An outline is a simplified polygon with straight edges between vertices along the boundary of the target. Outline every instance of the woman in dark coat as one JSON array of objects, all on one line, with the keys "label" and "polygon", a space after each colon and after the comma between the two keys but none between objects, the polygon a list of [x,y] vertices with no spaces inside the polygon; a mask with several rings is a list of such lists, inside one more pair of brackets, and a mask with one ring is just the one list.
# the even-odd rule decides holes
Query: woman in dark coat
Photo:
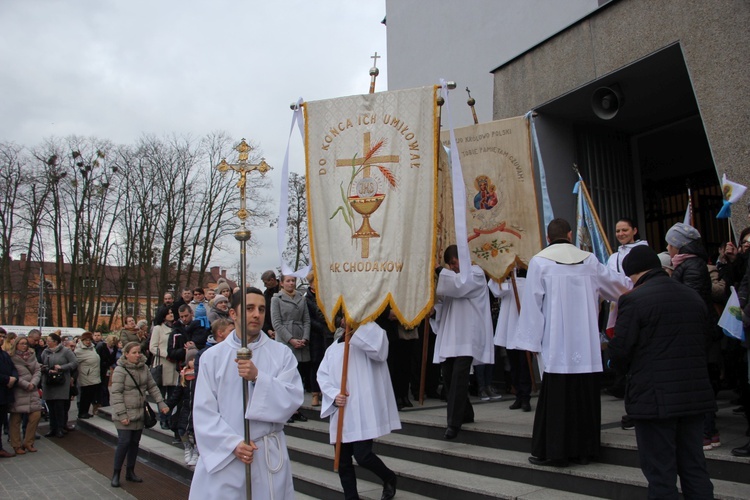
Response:
[{"label": "woman in dark coat", "polygon": [[[0,457],[12,457],[12,454],[2,449],[2,428],[5,424],[8,410],[14,399],[14,387],[18,379],[18,372],[9,354],[0,348]],[[0,327],[0,333],[5,334],[5,330]]]},{"label": "woman in dark coat", "polygon": [[[65,413],[65,403],[70,400],[71,374],[78,366],[78,362],[73,352],[63,346],[61,337],[54,333],[49,335],[47,342],[47,348],[42,352],[43,392],[43,398],[48,405],[50,420],[50,431],[44,436],[62,438],[66,432],[65,423],[67,419]],[[56,385],[50,385],[50,375],[56,373],[63,373],[63,383]]]},{"label": "woman in dark coat", "polygon": [[141,435],[144,427],[144,405],[147,393],[157,402],[159,409],[162,413],[167,413],[168,409],[146,363],[146,357],[141,354],[140,342],[129,342],[123,349],[123,355],[119,360],[111,378],[110,399],[112,406],[112,418],[118,433],[118,441],[114,461],[114,470],[111,482],[111,487],[119,487],[121,469],[127,455],[126,474],[126,480],[133,482],[142,482],[141,478],[134,473]]},{"label": "woman in dark coat", "polygon": [[333,333],[329,330],[323,314],[317,304],[314,277],[312,273],[307,276],[308,284],[308,289],[306,295],[306,300],[310,321],[310,384],[312,395],[312,406],[321,406],[321,391],[317,379],[317,372],[325,354],[326,348],[333,343]]},{"label": "woman in dark coat", "polygon": [[[720,367],[722,331],[717,326],[718,316],[713,306],[712,293],[712,284],[708,267],[708,255],[702,242],[700,233],[694,227],[681,223],[677,223],[670,228],[666,234],[667,250],[671,258],[674,268],[672,278],[696,291],[703,300],[707,307],[710,321],[710,326],[707,334],[710,340],[706,351],[709,377],[714,391],[714,397],[718,393],[720,382]],[[707,450],[720,446],[720,436],[715,424],[715,413],[712,411],[705,414],[703,448]]]}]

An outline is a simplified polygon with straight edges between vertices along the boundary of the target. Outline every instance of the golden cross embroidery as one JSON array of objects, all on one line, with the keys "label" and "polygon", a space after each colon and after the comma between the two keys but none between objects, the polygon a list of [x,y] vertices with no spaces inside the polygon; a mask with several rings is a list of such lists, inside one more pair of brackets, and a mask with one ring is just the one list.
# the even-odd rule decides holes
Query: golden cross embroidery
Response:
[{"label": "golden cross embroidery", "polygon": [[363,179],[369,179],[372,185],[368,190],[373,196],[364,196],[359,192],[354,196],[347,192],[349,203],[352,208],[363,217],[362,225],[352,237],[362,239],[361,258],[369,258],[369,239],[381,237],[370,225],[369,218],[379,207],[385,198],[385,194],[378,194],[375,183],[370,179],[370,168],[371,164],[399,163],[399,155],[367,156],[372,150],[370,131],[363,134],[363,156],[352,160],[336,160],[336,167],[362,166]]}]

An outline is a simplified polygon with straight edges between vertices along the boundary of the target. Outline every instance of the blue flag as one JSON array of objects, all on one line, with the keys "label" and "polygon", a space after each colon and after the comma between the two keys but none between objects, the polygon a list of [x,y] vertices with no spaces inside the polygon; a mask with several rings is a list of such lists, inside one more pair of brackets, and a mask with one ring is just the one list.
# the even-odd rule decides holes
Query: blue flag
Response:
[{"label": "blue flag", "polygon": [[589,204],[583,193],[583,189],[581,185],[582,181],[580,179],[574,186],[573,193],[578,195],[576,220],[577,224],[576,239],[575,245],[581,249],[592,252],[602,264],[606,264],[609,257],[604,238],[595,221],[594,214],[594,209]]}]

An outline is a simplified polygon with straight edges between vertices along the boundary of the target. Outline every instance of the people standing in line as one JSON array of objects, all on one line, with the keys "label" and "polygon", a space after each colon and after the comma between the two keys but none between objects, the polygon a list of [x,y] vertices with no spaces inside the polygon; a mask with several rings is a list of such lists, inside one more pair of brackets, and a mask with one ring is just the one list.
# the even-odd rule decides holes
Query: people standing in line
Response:
[{"label": "people standing in line", "polygon": [[[41,382],[41,367],[36,358],[34,350],[30,348],[28,337],[18,337],[9,353],[18,373],[18,379],[14,386],[14,400],[10,408],[10,430],[9,434],[11,445],[17,455],[37,451],[34,445],[36,431],[41,415],[42,405],[38,390]],[[23,440],[21,434],[22,420],[25,415],[27,419]]]},{"label": "people standing in line", "polygon": [[358,499],[356,475],[352,458],[356,459],[358,465],[369,470],[379,477],[383,485],[381,500],[395,497],[397,477],[372,450],[374,439],[401,428],[396,402],[392,388],[387,362],[389,342],[385,331],[374,321],[359,327],[350,337],[349,364],[346,389],[341,387],[341,377],[344,353],[344,336],[328,348],[317,374],[323,395],[321,418],[329,417],[330,444],[335,444],[338,439],[339,410],[344,412],[344,421],[341,438],[341,451],[338,471],[346,500]]},{"label": "people standing in line", "polygon": [[274,330],[271,314],[271,305],[273,296],[280,291],[280,284],[273,270],[267,270],[262,274],[261,279],[263,281],[265,289],[263,293],[266,301],[266,310],[263,327],[263,331],[272,339],[275,339],[275,328]]},{"label": "people standing in line", "polygon": [[[13,454],[3,449],[2,444],[3,428],[6,424],[8,412],[14,399],[14,387],[19,377],[16,367],[10,355],[2,349],[0,349],[0,457],[7,458],[14,456]],[[4,341],[6,335],[6,331],[0,327],[0,341]]]},{"label": "people standing in line", "polygon": [[86,331],[81,335],[79,343],[74,353],[78,362],[78,385],[80,388],[80,398],[78,406],[78,419],[85,419],[91,418],[93,414],[89,413],[89,409],[95,402],[98,398],[101,387],[101,377],[100,373],[101,361],[93,342],[93,333]]},{"label": "people standing in line", "polygon": [[[473,363],[494,363],[494,346],[492,340],[493,331],[488,289],[484,271],[479,266],[459,262],[457,245],[451,245],[444,251],[444,261],[450,268],[438,267],[436,271],[438,278],[435,294],[438,298],[434,308],[434,317],[431,321],[432,329],[437,334],[433,363],[441,363],[443,379],[447,397],[447,427],[444,435],[445,439],[454,439],[460,431],[462,424],[474,422],[474,412],[468,396],[470,371]],[[460,274],[460,265],[470,265],[469,278],[462,284]]]},{"label": "people standing in line", "polygon": [[317,303],[315,285],[314,274],[310,273],[307,277],[308,285],[308,289],[305,297],[310,320],[310,374],[309,374],[312,396],[312,406],[316,407],[321,405],[321,390],[317,380],[317,372],[325,354],[326,349],[333,343],[333,333],[329,329],[324,316]]},{"label": "people standing in line", "polygon": [[[501,301],[499,314],[494,336],[494,345],[506,348],[511,374],[511,383],[515,390],[515,399],[508,409],[514,410],[520,409],[524,412],[531,412],[530,402],[532,386],[531,374],[527,358],[528,352],[522,350],[514,349],[516,329],[519,315],[518,304],[511,280],[507,279],[504,283],[500,284],[493,280],[488,282],[489,290]],[[525,284],[525,270],[522,276],[516,277],[515,281],[519,300],[522,295]]]},{"label": "people standing in line", "polygon": [[143,352],[146,352],[148,347],[148,341],[146,332],[139,328],[135,318],[132,316],[126,316],[124,319],[124,325],[119,334],[119,338],[124,347],[128,342],[138,342]]},{"label": "people standing in line", "polygon": [[42,359],[41,357],[42,353],[46,347],[43,343],[42,338],[41,331],[37,329],[33,329],[29,331],[27,337],[30,348],[33,350],[37,358],[37,360],[41,365]]},{"label": "people standing in line", "polygon": [[133,482],[143,482],[141,478],[134,473],[140,440],[144,426],[144,405],[147,401],[146,394],[150,395],[156,402],[162,415],[169,410],[162,397],[146,363],[146,357],[140,353],[140,342],[130,342],[123,348],[123,356],[118,360],[117,365],[112,375],[112,383],[110,387],[110,398],[112,405],[112,418],[118,433],[118,440],[115,452],[113,475],[111,481],[111,487],[119,487],[122,465],[126,462],[126,480]]},{"label": "people standing in line", "polygon": [[193,299],[193,293],[192,288],[186,287],[181,290],[180,297],[175,300],[172,305],[172,310],[175,318],[179,318],[179,308],[183,305],[188,305]]},{"label": "people standing in line", "polygon": [[203,304],[205,308],[207,305],[207,301],[205,297],[205,290],[201,287],[197,287],[193,289],[193,296],[192,300],[187,304],[192,308],[194,316],[199,304]]},{"label": "people standing in line", "polygon": [[99,403],[101,407],[106,407],[110,405],[109,394],[109,383],[110,377],[118,358],[118,352],[119,336],[115,334],[109,334],[103,342],[96,347],[96,351],[100,358],[100,380],[101,378]]},{"label": "people standing in line", "polygon": [[194,363],[196,355],[198,351],[194,349],[188,351],[185,365],[180,373],[179,382],[165,402],[166,402],[170,412],[177,408],[176,421],[177,434],[184,447],[184,457],[185,465],[193,467],[196,465],[200,455],[197,448],[194,434],[193,417],[193,404],[194,388],[196,376]]},{"label": "people standing in line", "polygon": [[[296,361],[289,349],[267,337],[261,330],[265,313],[265,300],[260,289],[251,287],[246,290],[246,326],[248,347],[253,353],[251,360],[237,360],[237,351],[242,345],[237,329],[222,342],[207,350],[201,357],[194,399],[194,419],[196,438],[201,450],[191,486],[190,499],[203,500],[238,498],[245,496],[245,465],[251,463],[253,496],[259,498],[292,498],[294,494],[291,470],[284,431],[284,423],[302,403],[304,396],[301,379],[296,366]],[[239,324],[241,313],[242,298],[239,292],[232,296],[232,319]],[[244,436],[244,418],[250,421],[250,442],[246,444]],[[243,408],[242,389],[244,384],[248,390],[248,405]]]},{"label": "people standing in line", "polygon": [[716,409],[715,398],[708,375],[705,348],[710,341],[710,319],[705,303],[695,291],[669,278],[655,252],[646,245],[633,249],[623,262],[624,273],[635,283],[635,289],[619,298],[615,335],[609,346],[612,361],[628,373],[628,384],[625,399],[626,411],[634,423],[641,469],[648,482],[648,498],[678,498],[677,479],[679,475],[683,497],[688,498],[713,499],[713,490],[701,444],[704,414]]},{"label": "people standing in line", "polygon": [[[717,324],[719,316],[713,306],[711,291],[712,287],[708,266],[708,254],[702,242],[700,233],[693,227],[683,223],[677,223],[670,228],[665,237],[667,244],[667,250],[671,258],[674,268],[672,278],[696,291],[703,300],[708,311],[710,322],[707,333],[710,340],[706,349],[709,377],[716,397],[720,388],[720,381],[721,341],[724,336]],[[716,426],[716,418],[715,411],[710,411],[705,414],[703,445],[704,450],[709,450],[721,445],[719,432]]]},{"label": "people standing in line", "polygon": [[[310,318],[305,297],[296,291],[296,276],[282,276],[281,285],[282,289],[273,296],[271,303],[271,314],[276,340],[290,348],[295,357],[300,375],[307,389],[309,389],[310,375],[310,350],[309,346],[310,332]],[[306,422],[307,418],[299,410],[289,418],[289,423],[296,421]]]},{"label": "people standing in line", "polygon": [[223,295],[217,295],[213,301],[213,306],[207,313],[207,317],[210,324],[213,325],[214,322],[220,319],[230,320],[229,315],[229,299]]},{"label": "people standing in line", "polygon": [[228,283],[224,278],[220,278],[217,282],[216,291],[217,296],[222,295],[228,299],[230,299],[232,294],[231,288]]},{"label": "people standing in line", "polygon": [[[74,353],[64,346],[60,335],[53,333],[48,336],[47,347],[42,355],[43,389],[43,397],[48,407],[50,422],[50,431],[44,436],[62,438],[68,430],[66,425],[67,419],[65,412],[66,403],[70,403],[71,378],[73,370],[77,368],[78,362]],[[62,379],[56,384],[53,375],[62,373]]]},{"label": "people standing in line", "polygon": [[[161,385],[158,386],[164,400],[169,399],[179,381],[179,375],[176,363],[168,357],[169,340],[173,325],[174,317],[171,309],[166,308],[158,310],[154,320],[154,325],[152,329],[151,336],[149,343],[149,350],[154,357],[152,367],[162,366]],[[163,414],[160,417],[160,425],[162,429],[169,429],[168,416]]]},{"label": "people standing in line", "polygon": [[541,363],[544,368],[542,385],[535,415],[532,438],[532,456],[528,458],[531,464],[545,466],[567,466],[570,460],[584,464],[599,455],[601,415],[600,378],[602,364],[598,317],[600,297],[613,302],[633,285],[628,278],[600,263],[592,253],[581,250],[571,244],[572,234],[570,225],[565,219],[552,220],[547,228],[548,247],[530,259],[523,295],[514,348],[541,354]]}]

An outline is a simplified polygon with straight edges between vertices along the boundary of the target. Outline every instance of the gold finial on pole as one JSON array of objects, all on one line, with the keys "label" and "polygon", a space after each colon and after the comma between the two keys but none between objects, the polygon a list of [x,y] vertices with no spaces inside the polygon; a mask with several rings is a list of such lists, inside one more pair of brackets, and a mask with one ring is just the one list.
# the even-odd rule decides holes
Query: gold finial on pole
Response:
[{"label": "gold finial on pole", "polygon": [[471,109],[474,123],[475,125],[478,124],[478,119],[476,114],[475,107],[474,107],[476,102],[474,98],[471,97],[470,90],[467,86],[466,89],[469,99],[468,97],[467,103]]},{"label": "gold finial on pole", "polygon": [[374,60],[373,67],[369,71],[369,75],[371,76],[371,80],[370,84],[369,93],[372,94],[375,92],[375,85],[376,79],[379,74],[379,70],[377,67],[377,59],[383,57],[377,55],[376,51],[373,56],[369,56]]},{"label": "gold finial on pole", "polygon": [[[263,177],[271,168],[262,157],[260,164],[252,164],[248,161],[250,152],[254,149],[244,139],[234,148],[238,153],[238,162],[234,164],[228,163],[225,158],[216,166],[217,170],[223,174],[231,170],[240,174],[239,180],[236,186],[240,189],[240,208],[236,214],[241,223],[240,228],[235,233],[235,238],[241,243],[240,254],[240,287],[241,303],[240,324],[241,342],[242,346],[237,353],[237,359],[251,359],[252,351],[247,348],[247,335],[246,272],[246,250],[247,242],[252,235],[246,224],[248,213],[246,203],[246,192],[247,174],[257,170]],[[244,415],[249,399],[247,382],[243,382],[243,406],[244,438],[246,443],[250,444],[250,422]],[[246,496],[248,500],[252,500],[251,464],[245,464]]]}]

